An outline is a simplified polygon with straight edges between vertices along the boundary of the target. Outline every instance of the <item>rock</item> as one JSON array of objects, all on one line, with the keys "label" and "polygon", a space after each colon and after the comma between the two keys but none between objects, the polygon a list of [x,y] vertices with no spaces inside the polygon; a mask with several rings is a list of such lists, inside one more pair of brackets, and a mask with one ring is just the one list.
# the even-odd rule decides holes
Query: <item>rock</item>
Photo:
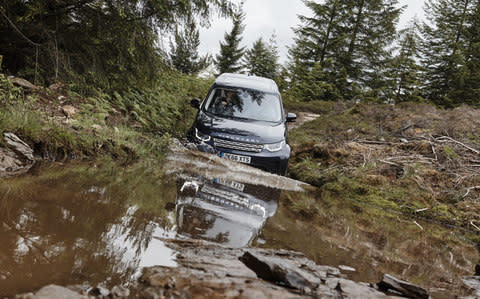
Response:
[{"label": "rock", "polygon": [[239,258],[245,265],[256,273],[259,278],[289,287],[301,290],[308,288],[313,289],[317,288],[321,282],[319,278],[289,263],[285,260],[278,258],[266,256],[248,251]]},{"label": "rock", "polygon": [[[401,298],[397,297],[388,296],[376,290],[365,284],[359,283],[344,279],[338,279],[338,283],[335,289],[342,293],[341,299],[354,299],[359,298],[366,299],[389,298]],[[418,297],[413,297],[416,298]]]},{"label": "rock", "polygon": [[385,274],[382,279],[377,285],[379,289],[386,292],[392,290],[409,297],[413,298],[424,299],[428,299],[429,295],[426,290],[421,287],[399,279],[392,276],[388,274]]},{"label": "rock", "polygon": [[59,286],[55,285],[48,285],[39,290],[32,298],[33,299],[88,299],[88,297],[86,296],[81,295],[70,290],[64,287]]},{"label": "rock", "polygon": [[4,133],[4,140],[12,150],[26,158],[26,159],[30,161],[34,161],[33,150],[26,143],[22,141],[19,137],[12,133]]},{"label": "rock", "polygon": [[462,278],[462,282],[473,291],[474,295],[480,297],[480,276],[467,276]]},{"label": "rock", "polygon": [[351,272],[355,272],[356,270],[355,268],[348,266],[344,265],[341,265],[337,267],[343,271]]},{"label": "rock", "polygon": [[175,278],[166,276],[162,273],[158,273],[148,277],[148,282],[150,286],[157,287],[162,287],[167,289],[176,287],[175,286]]},{"label": "rock", "polygon": [[70,105],[66,105],[61,108],[63,114],[68,118],[72,118],[76,115],[77,109],[74,107]]},{"label": "rock", "polygon": [[475,274],[473,275],[477,276],[480,276],[480,265],[478,264],[476,265],[475,266]]},{"label": "rock", "polygon": [[34,163],[33,150],[24,142],[13,133],[4,133],[4,140],[9,148],[0,148],[0,177],[10,176],[14,175],[18,175],[26,172],[32,167]]},{"label": "rock", "polygon": [[89,296],[93,296],[102,298],[106,298],[110,296],[111,292],[105,287],[102,285],[97,285],[96,287],[92,288],[87,292]]},{"label": "rock", "polygon": [[114,286],[112,289],[112,293],[114,298],[128,298],[130,294],[130,290],[122,286]]},{"label": "rock", "polygon": [[53,91],[58,92],[62,91],[65,87],[65,84],[64,84],[60,82],[56,82],[56,83],[51,84],[48,88]]},{"label": "rock", "polygon": [[24,79],[16,77],[14,77],[10,79],[14,84],[22,87],[28,89],[35,90],[39,89],[39,87]]},{"label": "rock", "polygon": [[92,125],[92,129],[94,129],[96,131],[100,131],[104,128],[102,126],[98,125]]}]

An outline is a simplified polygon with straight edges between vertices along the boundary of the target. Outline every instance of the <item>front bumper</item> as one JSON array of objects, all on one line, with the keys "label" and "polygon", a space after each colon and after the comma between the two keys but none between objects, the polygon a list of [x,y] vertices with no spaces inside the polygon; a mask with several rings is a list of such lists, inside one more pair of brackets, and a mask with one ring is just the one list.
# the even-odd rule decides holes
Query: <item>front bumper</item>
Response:
[{"label": "front bumper", "polygon": [[213,141],[205,142],[200,143],[197,138],[188,138],[197,145],[197,148],[201,151],[205,152],[214,153],[219,156],[222,156],[222,153],[227,153],[236,155],[247,156],[251,157],[251,161],[249,165],[273,173],[281,175],[285,175],[286,173],[291,150],[290,146],[287,144],[283,146],[281,150],[275,152],[271,152],[265,149],[258,153],[218,147],[214,145]]}]

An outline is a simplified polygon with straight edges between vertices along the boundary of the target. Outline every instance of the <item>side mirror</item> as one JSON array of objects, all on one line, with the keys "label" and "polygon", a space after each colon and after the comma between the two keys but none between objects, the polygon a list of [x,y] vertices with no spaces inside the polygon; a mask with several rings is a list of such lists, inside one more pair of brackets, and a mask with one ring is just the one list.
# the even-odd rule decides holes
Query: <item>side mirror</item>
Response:
[{"label": "side mirror", "polygon": [[195,98],[190,101],[190,105],[194,108],[199,109],[200,107],[201,102],[200,101],[200,100]]},{"label": "side mirror", "polygon": [[288,113],[286,118],[286,122],[296,122],[296,119],[297,117],[295,113]]}]

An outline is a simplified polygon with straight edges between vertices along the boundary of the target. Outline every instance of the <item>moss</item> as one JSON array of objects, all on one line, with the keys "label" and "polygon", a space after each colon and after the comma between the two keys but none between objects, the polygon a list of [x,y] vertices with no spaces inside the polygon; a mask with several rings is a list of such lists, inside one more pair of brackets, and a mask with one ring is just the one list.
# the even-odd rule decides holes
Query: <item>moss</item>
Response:
[{"label": "moss", "polygon": [[444,146],[443,149],[444,153],[446,154],[448,158],[453,159],[457,158],[458,156],[458,155],[452,148],[448,146]]},{"label": "moss", "polygon": [[315,198],[305,191],[304,193],[284,193],[284,199],[286,203],[289,208],[289,210],[305,219],[311,219],[319,212],[317,207]]}]

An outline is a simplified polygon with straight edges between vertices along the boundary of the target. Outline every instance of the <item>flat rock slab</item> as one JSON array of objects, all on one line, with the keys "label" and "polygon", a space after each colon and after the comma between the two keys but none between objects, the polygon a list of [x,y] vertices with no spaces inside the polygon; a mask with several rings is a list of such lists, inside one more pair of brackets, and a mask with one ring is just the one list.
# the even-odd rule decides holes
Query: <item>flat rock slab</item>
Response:
[{"label": "flat rock slab", "polygon": [[300,253],[286,250],[273,250],[254,248],[245,249],[228,247],[200,240],[165,240],[166,246],[177,252],[176,262],[179,266],[174,268],[159,266],[144,269],[143,274],[131,295],[138,298],[170,297],[175,298],[305,298],[399,298],[382,293],[369,284],[356,282],[346,279],[337,268],[317,265]]},{"label": "flat rock slab", "polygon": [[421,287],[405,281],[399,279],[388,274],[384,274],[382,281],[377,284],[380,290],[387,291],[392,290],[409,297],[412,298],[424,299],[428,299],[429,295],[426,290]]},{"label": "flat rock slab", "polygon": [[315,289],[319,286],[321,282],[319,277],[301,269],[293,265],[286,260],[276,257],[271,257],[256,253],[252,250],[249,250],[242,255],[240,259],[246,266],[256,273],[258,277],[268,281],[288,287],[300,290],[311,289]]}]

